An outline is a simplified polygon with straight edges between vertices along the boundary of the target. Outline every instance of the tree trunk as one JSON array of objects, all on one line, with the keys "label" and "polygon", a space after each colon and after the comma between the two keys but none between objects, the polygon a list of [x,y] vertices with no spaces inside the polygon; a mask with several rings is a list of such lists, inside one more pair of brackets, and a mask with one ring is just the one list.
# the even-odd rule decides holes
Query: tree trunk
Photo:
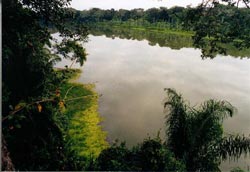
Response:
[{"label": "tree trunk", "polygon": [[3,135],[2,136],[2,153],[1,151],[2,157],[2,171],[14,171],[15,169],[11,159],[9,155],[10,154],[7,148],[7,145]]}]

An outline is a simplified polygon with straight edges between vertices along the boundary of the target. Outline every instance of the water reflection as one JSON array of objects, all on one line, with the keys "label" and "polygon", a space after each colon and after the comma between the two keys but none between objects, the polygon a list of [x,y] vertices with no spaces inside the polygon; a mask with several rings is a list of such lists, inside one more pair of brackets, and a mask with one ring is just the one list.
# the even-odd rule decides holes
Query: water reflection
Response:
[{"label": "water reflection", "polygon": [[[169,47],[169,48],[178,50],[182,48],[189,48],[193,47],[193,43],[191,35],[179,34],[172,34],[161,32],[147,31],[136,29],[121,28],[113,27],[108,27],[104,26],[100,27],[96,26],[96,27],[91,28],[90,33],[95,36],[99,36],[104,35],[109,38],[115,39],[116,37],[121,39],[136,40],[140,41],[145,40],[147,40],[149,45],[153,46],[158,45],[161,47]],[[245,57],[250,57],[250,49],[246,49],[240,50],[240,51],[233,46],[228,44],[223,46],[226,50],[228,55],[236,57],[244,58]]]},{"label": "water reflection", "polygon": [[96,27],[94,28],[89,32],[95,36],[98,36],[105,35],[106,37],[115,39],[116,37],[121,39],[136,40],[140,41],[145,40],[147,40],[149,45],[153,46],[158,44],[161,47],[169,47],[172,49],[178,49],[176,50],[186,47],[192,47],[192,40],[191,36],[184,35],[170,34],[164,34],[160,32],[154,32],[139,30],[134,30],[126,28],[104,27]]},{"label": "water reflection", "polygon": [[[236,116],[225,121],[224,126],[226,132],[233,133],[241,133],[250,134],[250,96],[250,59],[245,59],[233,58],[229,56],[217,56],[214,60],[208,59],[204,60],[200,59],[201,51],[193,48],[183,48],[179,50],[172,49],[168,47],[152,46],[148,46],[148,41],[144,40],[140,41],[116,38],[112,39],[101,36],[94,36],[90,35],[90,40],[86,45],[87,52],[89,55],[87,61],[82,68],[83,72],[78,82],[91,83],[96,83],[96,89],[98,93],[104,95],[100,97],[100,113],[105,119],[102,124],[105,130],[108,131],[108,137],[110,141],[117,139],[126,141],[128,145],[134,145],[143,140],[148,134],[152,136],[156,135],[158,130],[162,129],[162,135],[164,135],[164,117],[162,101],[165,95],[163,89],[168,87],[175,88],[178,92],[182,93],[184,98],[190,101],[192,105],[200,104],[203,101],[211,98],[229,100],[238,110]],[[243,160],[240,165],[244,167],[250,163],[249,160]],[[227,164],[222,168],[229,171],[230,165],[235,167],[235,164]],[[64,61],[57,66],[63,66],[68,62]]]}]

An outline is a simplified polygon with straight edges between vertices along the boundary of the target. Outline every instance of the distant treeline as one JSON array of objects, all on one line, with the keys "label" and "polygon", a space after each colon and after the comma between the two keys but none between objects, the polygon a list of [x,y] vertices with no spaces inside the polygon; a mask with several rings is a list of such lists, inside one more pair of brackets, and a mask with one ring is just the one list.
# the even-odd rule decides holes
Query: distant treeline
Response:
[{"label": "distant treeline", "polygon": [[[160,27],[179,29],[186,30],[194,30],[194,22],[197,22],[196,17],[197,12],[198,8],[184,7],[175,6],[169,9],[165,7],[155,8],[151,8],[146,10],[139,8],[130,10],[122,9],[117,10],[113,9],[103,10],[104,9],[94,8],[87,10],[80,11],[73,9],[69,10],[73,12],[75,21],[81,23],[86,23],[91,24],[99,22],[106,22],[110,21],[115,22],[128,22],[133,25],[140,26],[146,26],[151,24],[155,24],[155,26]],[[250,10],[246,8],[238,8],[230,6],[218,5],[216,9],[220,9],[218,13],[214,13],[214,19],[225,22],[225,21],[231,23],[233,27],[236,21],[238,26],[242,26],[246,29],[250,29]],[[235,18],[232,21],[232,15]]]},{"label": "distant treeline", "polygon": [[[112,27],[109,22],[106,24],[103,22],[97,25],[93,26],[89,32],[91,35],[98,36],[105,35],[106,37],[114,39],[116,37],[121,39],[136,40],[140,41],[145,40],[147,40],[149,45],[152,46],[158,45],[161,47],[168,47],[172,49],[178,50],[182,48],[192,48],[194,47],[192,37],[192,33],[191,35],[186,33],[187,32],[179,31],[174,32],[176,31],[165,30],[159,31],[159,29],[142,29],[138,28],[132,29],[128,27],[124,27],[124,25]],[[245,58],[246,57],[250,58],[250,49],[242,49],[240,50],[235,47],[232,44],[228,43],[226,44],[221,44],[226,50],[228,55],[235,57]],[[216,55],[219,53],[213,53]]]}]

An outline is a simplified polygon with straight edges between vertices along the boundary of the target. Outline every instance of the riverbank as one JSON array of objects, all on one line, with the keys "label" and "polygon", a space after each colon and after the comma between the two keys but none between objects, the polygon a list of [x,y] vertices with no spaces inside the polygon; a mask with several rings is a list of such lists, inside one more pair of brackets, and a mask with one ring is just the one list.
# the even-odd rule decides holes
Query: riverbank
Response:
[{"label": "riverbank", "polygon": [[[139,27],[126,24],[122,25],[117,24],[119,23],[114,23],[110,22],[110,24],[105,23],[101,22],[99,22],[95,24],[90,26],[91,27],[90,34],[97,36],[104,35],[113,39],[113,38],[118,37],[122,39],[135,39],[139,41],[144,40],[148,40],[150,45],[154,45],[158,44],[161,47],[168,47],[172,49],[176,49],[178,50],[185,47],[186,48],[195,48],[193,42],[192,36],[195,34],[190,31],[186,31],[166,29],[162,29],[155,27],[145,27],[145,28],[141,26]],[[219,44],[227,51],[227,55],[228,55],[241,58],[249,58],[250,56],[250,49],[244,49],[238,50],[232,43],[230,44]],[[219,54],[219,52],[218,52],[213,55],[215,55]],[[208,49],[209,51],[209,47],[207,47]]]},{"label": "riverbank", "polygon": [[90,161],[98,157],[102,150],[108,147],[108,143],[106,141],[106,133],[102,129],[99,122],[103,121],[98,112],[98,94],[94,90],[95,85],[91,84],[80,84],[76,82],[77,78],[81,75],[81,70],[77,69],[70,69],[65,75],[68,81],[61,85],[61,96],[65,101],[65,105],[62,105],[63,114],[65,117],[67,122],[67,126],[64,126],[65,135],[64,138],[68,152],[73,152],[77,159],[84,159],[86,163],[86,161]]},{"label": "riverbank", "polygon": [[173,29],[164,26],[164,23],[160,23],[143,25],[139,25],[134,23],[126,22],[114,22],[110,21],[112,22],[98,22],[94,24],[90,24],[90,26],[91,28],[96,27],[110,27],[118,29],[121,29],[128,28],[132,30],[139,31],[143,31],[160,33],[167,34],[176,34],[184,36],[193,36],[194,34],[195,33],[191,31],[187,31],[178,29],[171,28]]}]

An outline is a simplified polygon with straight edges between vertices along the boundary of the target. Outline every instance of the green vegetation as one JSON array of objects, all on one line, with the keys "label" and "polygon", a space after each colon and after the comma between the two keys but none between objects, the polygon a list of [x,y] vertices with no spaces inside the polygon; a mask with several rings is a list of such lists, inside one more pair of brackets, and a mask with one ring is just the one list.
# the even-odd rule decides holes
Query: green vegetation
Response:
[{"label": "green vegetation", "polygon": [[[97,36],[104,35],[110,38],[119,37],[117,38],[124,39],[133,40],[135,39],[140,41],[145,39],[150,43],[148,44],[153,46],[158,44],[161,47],[168,47],[172,49],[176,49],[178,50],[185,47],[194,47],[192,38],[189,34],[188,32],[176,31],[166,31],[168,30],[162,31],[154,30],[142,28],[138,28],[128,27],[122,26],[122,27],[115,24],[113,25],[107,21],[108,25],[104,23],[99,25],[99,23],[95,25],[91,26],[90,34]],[[250,48],[246,49],[242,49],[240,50],[236,48],[236,47],[229,43],[225,44],[220,44],[227,52],[228,55],[241,58],[250,57]],[[213,54],[214,56],[218,54],[218,52],[214,52]]]},{"label": "green vegetation", "polygon": [[165,142],[162,142],[160,138],[151,139],[147,139],[142,143],[131,149],[126,148],[125,144],[115,144],[111,147],[103,151],[97,160],[95,166],[95,170],[134,170],[165,171],[220,171],[219,166],[222,160],[224,160],[229,157],[233,157],[237,158],[242,154],[248,155],[250,151],[250,138],[242,136],[233,136],[225,137],[223,132],[222,123],[225,118],[233,116],[235,109],[231,104],[225,101],[221,101],[209,100],[205,102],[198,108],[190,107],[188,102],[184,101],[181,95],[177,94],[175,90],[171,89],[166,89],[167,95],[168,95],[164,105],[166,109],[166,134],[167,138]]},{"label": "green vegetation", "polygon": [[[227,50],[220,43],[230,43],[235,47],[239,49],[249,48],[250,46],[249,42],[250,36],[249,37],[250,19],[250,12],[248,4],[250,2],[244,0],[246,8],[239,8],[234,5],[239,4],[233,1],[225,0],[230,4],[228,5],[222,5],[217,1],[213,1],[202,4],[195,9],[189,11],[186,22],[187,26],[190,26],[195,33],[194,40],[194,44],[197,48],[201,48],[204,56],[214,57],[213,53],[218,52],[221,54],[226,54]],[[209,38],[207,42],[206,38]]]},{"label": "green vegetation", "polygon": [[[215,51],[224,52],[217,45],[217,41],[224,43],[233,42],[236,47],[249,47],[249,11],[245,9],[238,9],[233,7],[214,4],[213,9],[206,11],[203,6],[195,9],[176,7],[169,9],[164,8],[158,9],[150,9],[145,12],[141,9],[120,11],[94,9],[82,12],[66,9],[69,4],[70,0],[9,0],[3,2],[2,31],[3,46],[2,59],[2,71],[3,75],[2,90],[2,170],[12,171],[17,170],[93,170],[160,170],[168,171],[177,170],[181,171],[218,170],[221,158],[232,157],[237,157],[242,154],[249,152],[250,142],[248,138],[238,136],[234,137],[224,138],[221,123],[224,118],[233,114],[230,105],[225,102],[219,102],[212,100],[205,103],[198,110],[186,105],[181,96],[168,88],[168,95],[170,99],[165,105],[170,107],[167,123],[168,127],[167,133],[168,139],[165,144],[159,138],[153,139],[147,139],[142,143],[130,150],[123,144],[109,147],[105,139],[106,135],[99,125],[101,121],[97,111],[98,107],[97,102],[98,96],[93,90],[93,85],[82,85],[70,82],[70,78],[77,77],[77,71],[67,70],[53,70],[54,64],[64,58],[70,59],[83,65],[87,55],[80,41],[86,41],[87,29],[80,24],[112,21],[120,21],[122,25],[127,26],[133,23],[132,27],[141,31],[145,26],[152,31],[156,28],[165,32],[170,29],[175,31],[184,30],[195,32],[195,46],[203,48],[208,45],[213,49],[203,50],[204,54],[209,55]],[[52,37],[49,28],[56,28],[63,41],[51,45]],[[210,45],[204,41],[208,36],[211,40]],[[186,20],[188,15],[191,20]]]},{"label": "green vegetation", "polygon": [[114,10],[115,9],[108,10],[104,10],[96,8],[93,8],[88,11],[84,10],[85,11],[77,11],[73,9],[69,9],[74,13],[75,20],[80,23],[82,22],[87,23],[91,23],[106,22],[111,21],[115,23],[126,24],[137,26],[149,27],[156,26],[163,29],[166,28],[178,30],[182,29],[182,23],[184,19],[186,11],[186,9],[182,7],[175,7],[168,9],[164,7],[162,7],[158,9],[156,8],[152,8],[145,11],[142,9],[124,10],[126,9]]},{"label": "green vegetation", "polygon": [[246,154],[250,152],[250,139],[243,136],[236,136],[224,137],[222,125],[223,120],[234,115],[235,109],[229,102],[225,101],[208,100],[202,104],[197,108],[189,106],[183,99],[181,95],[177,94],[174,89],[166,89],[168,96],[167,100],[164,105],[167,108],[166,123],[167,146],[174,154],[177,159],[182,159],[185,165],[186,165],[187,171],[219,171],[219,166],[222,160],[230,157],[234,157],[238,158],[242,153]]},{"label": "green vegetation", "polygon": [[139,144],[131,149],[128,149],[124,143],[119,144],[115,143],[109,148],[103,151],[96,161],[94,165],[94,170],[98,170],[125,171],[186,171],[185,166],[182,162],[177,160],[174,156],[163,143],[159,137],[153,139],[149,138],[144,140],[143,143]]},{"label": "green vegetation", "polygon": [[158,32],[155,30],[149,30],[129,28],[117,26],[109,26],[103,25],[101,26],[97,26],[93,27],[90,31],[90,33],[96,36],[101,35],[105,35],[110,38],[119,37],[117,38],[124,39],[135,39],[140,41],[141,40],[145,40],[145,39],[149,41],[149,45],[153,45],[152,46],[157,44],[162,47],[169,47],[173,49],[180,49],[184,47],[192,47],[192,38],[184,33],[182,34],[178,34],[181,32],[175,33],[175,32],[171,34],[167,32]]},{"label": "green vegetation", "polygon": [[[3,43],[2,48],[2,88],[3,92],[2,103],[2,141],[4,150],[2,155],[2,170],[59,170],[68,169],[70,165],[66,156],[62,130],[58,122],[62,115],[58,105],[61,99],[57,94],[60,85],[65,82],[65,76],[53,70],[53,65],[62,58],[57,55],[61,54],[64,58],[69,58],[69,53],[72,53],[70,58],[83,64],[86,59],[86,54],[84,50],[77,41],[84,41],[86,38],[85,30],[79,27],[67,29],[64,24],[66,18],[71,18],[65,8],[70,2],[67,0],[53,0],[50,5],[47,0],[33,0],[29,1],[9,0],[3,2],[3,12],[2,19],[3,23],[2,34]],[[63,39],[63,41],[52,47],[51,42],[51,36],[48,30],[51,25],[57,28]],[[53,48],[53,52],[48,49]]]},{"label": "green vegetation", "polygon": [[137,25],[136,22],[131,21],[121,22],[112,21],[108,21],[106,22],[98,22],[92,25],[90,23],[89,28],[90,26],[91,30],[97,27],[109,27],[119,29],[130,29],[134,30],[152,32],[156,33],[169,34],[174,34],[182,36],[190,36],[190,38],[193,34],[194,33],[190,31],[180,30],[176,30],[167,28],[165,23],[164,22],[154,23],[149,23],[146,25]]},{"label": "green vegetation", "polygon": [[[67,119],[67,123],[63,125],[65,132],[65,137],[64,139],[66,143],[67,151],[75,155],[70,162],[76,167],[73,169],[83,170],[91,163],[92,159],[96,159],[99,155],[103,149],[107,148],[108,144],[106,141],[106,133],[102,131],[100,124],[101,119],[98,113],[98,97],[97,93],[93,91],[94,84],[84,85],[70,82],[66,82],[60,87],[62,97],[64,97],[63,105],[61,103],[61,107],[63,114]],[[70,70],[70,74],[69,78],[75,77],[79,74],[80,70]]]},{"label": "green vegetation", "polygon": [[185,36],[189,35],[193,37],[193,43],[194,47],[202,49],[203,57],[207,57],[214,58],[216,54],[227,54],[228,50],[221,43],[230,45],[239,50],[246,49],[250,47],[249,41],[250,15],[248,8],[238,8],[230,1],[225,1],[231,4],[227,5],[222,5],[217,1],[205,2],[199,6],[194,8],[187,7],[187,8],[175,6],[169,9],[164,7],[147,9],[149,10],[139,9],[127,10],[123,9],[117,10],[112,9],[108,10],[104,10],[97,8],[93,8],[89,10],[79,11],[72,9],[69,10],[74,14],[74,19],[76,23],[83,23],[87,25],[92,29],[94,27],[110,26],[114,27],[125,28],[144,31],[156,31],[159,33],[179,34]]}]

